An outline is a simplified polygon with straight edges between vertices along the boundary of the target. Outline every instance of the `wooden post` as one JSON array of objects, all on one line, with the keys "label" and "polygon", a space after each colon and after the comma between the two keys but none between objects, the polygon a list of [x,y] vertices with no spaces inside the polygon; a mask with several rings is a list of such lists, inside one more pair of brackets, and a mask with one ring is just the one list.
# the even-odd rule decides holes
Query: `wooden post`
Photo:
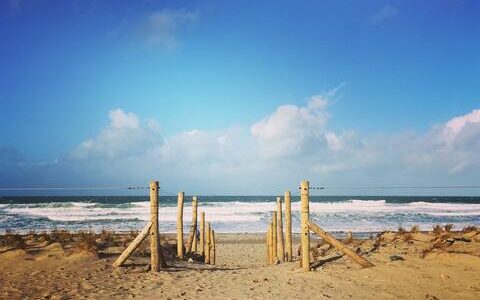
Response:
[{"label": "wooden post", "polygon": [[158,214],[158,209],[159,204],[158,199],[158,191],[159,185],[158,181],[152,181],[150,184],[150,201],[151,219],[150,238],[151,260],[151,272],[158,272],[161,267],[166,267],[166,264],[161,247],[159,235]]},{"label": "wooden post", "polygon": [[271,236],[270,229],[270,225],[269,223],[267,227],[266,238],[266,265],[269,265],[270,263],[270,234]]},{"label": "wooden post", "polygon": [[122,266],[127,259],[142,242],[148,235],[152,224],[150,221],[143,229],[140,233],[129,245],[113,264],[114,267],[118,267]]},{"label": "wooden post", "polygon": [[215,239],[215,233],[213,229],[211,227],[210,231],[211,230],[210,236],[211,242],[211,256],[210,254],[211,265],[215,265],[216,263],[216,249],[215,244],[216,246]]},{"label": "wooden post", "polygon": [[199,239],[200,247],[200,253],[204,258],[205,254],[205,212],[202,211],[201,213],[200,222],[200,241]]},{"label": "wooden post", "polygon": [[179,258],[183,258],[184,254],[183,235],[183,213],[184,199],[184,195],[183,191],[178,193],[178,197],[177,204],[178,202],[177,215],[177,227],[176,225],[177,233],[177,255]]},{"label": "wooden post", "polygon": [[309,182],[305,180],[301,182],[301,243],[302,268],[305,272],[310,270],[310,242],[309,229],[307,223],[309,219]]},{"label": "wooden post", "polygon": [[274,248],[273,243],[274,237],[273,222],[270,222],[269,225],[269,256],[270,258],[269,263],[272,264],[274,263]]},{"label": "wooden post", "polygon": [[277,239],[279,248],[279,252],[278,256],[281,262],[285,262],[285,248],[283,234],[283,223],[282,204],[281,197],[277,197]]},{"label": "wooden post", "polygon": [[206,237],[205,254],[205,262],[206,264],[210,264],[210,222],[207,222],[206,227]]},{"label": "wooden post", "polygon": [[354,251],[347,246],[337,240],[314,223],[307,221],[307,225],[311,230],[317,234],[329,244],[336,248],[343,253],[359,264],[363,267],[370,267],[375,266],[364,258],[359,255]]},{"label": "wooden post", "polygon": [[285,217],[286,227],[285,231],[286,251],[286,260],[288,261],[292,261],[293,257],[292,233],[291,214],[291,195],[290,191],[286,191],[284,196],[285,200]]},{"label": "wooden post", "polygon": [[274,263],[277,263],[278,261],[278,248],[277,229],[277,212],[275,211],[274,210],[272,218],[273,228],[273,257]]},{"label": "wooden post", "polygon": [[192,219],[189,236],[188,240],[187,249],[186,251],[191,254],[194,241],[195,235],[197,228],[197,197],[195,196],[193,196],[192,201]]},{"label": "wooden post", "polygon": [[197,242],[198,236],[197,238],[198,232],[197,234],[197,229],[195,229],[194,237],[192,247],[192,252],[195,253],[197,252]]}]

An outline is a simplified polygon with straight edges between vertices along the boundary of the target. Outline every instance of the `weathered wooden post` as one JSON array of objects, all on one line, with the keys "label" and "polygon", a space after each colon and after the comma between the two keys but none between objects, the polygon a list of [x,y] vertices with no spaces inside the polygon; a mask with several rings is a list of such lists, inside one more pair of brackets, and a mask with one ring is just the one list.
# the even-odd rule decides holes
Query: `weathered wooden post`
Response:
[{"label": "weathered wooden post", "polygon": [[197,251],[197,242],[198,236],[197,238],[198,232],[197,234],[197,229],[195,229],[195,231],[192,247],[192,253],[196,253]]},{"label": "weathered wooden post", "polygon": [[143,229],[140,233],[129,245],[113,264],[114,267],[119,267],[123,265],[124,263],[128,258],[142,242],[149,234],[152,223],[150,221]]},{"label": "weathered wooden post", "polygon": [[266,265],[269,265],[270,263],[270,233],[270,224],[268,224],[267,228],[265,241],[266,243]]},{"label": "weathered wooden post", "polygon": [[210,239],[211,237],[211,255],[210,260],[211,258],[211,264],[214,265],[216,264],[216,247],[215,236],[215,232],[211,227]]},{"label": "weathered wooden post", "polygon": [[150,237],[151,259],[151,272],[158,272],[160,267],[166,267],[166,264],[161,247],[159,235],[158,214],[158,209],[159,204],[158,199],[158,191],[159,185],[158,181],[152,181],[150,184],[150,200],[151,220]]},{"label": "weathered wooden post", "polygon": [[269,225],[269,256],[270,258],[269,263],[272,264],[274,263],[274,250],[273,241],[274,237],[273,222],[270,222]]},{"label": "weathered wooden post", "polygon": [[207,222],[206,225],[206,237],[205,254],[205,262],[206,264],[210,264],[210,228],[210,222]]},{"label": "weathered wooden post", "polygon": [[277,263],[278,259],[278,249],[277,228],[277,212],[275,211],[274,210],[272,218],[273,228],[273,257],[274,263]]},{"label": "weathered wooden post", "polygon": [[307,226],[314,232],[320,236],[323,240],[329,244],[342,252],[354,261],[361,265],[363,268],[375,266],[373,264],[345,245],[337,240],[332,236],[315,224],[307,220]]},{"label": "weathered wooden post", "polygon": [[200,253],[204,258],[205,254],[205,212],[202,211],[201,213],[200,222],[200,240],[199,238]]},{"label": "weathered wooden post", "polygon": [[183,216],[184,196],[184,192],[179,192],[178,194],[178,198],[177,202],[178,206],[177,211],[177,241],[177,255],[179,258],[183,258],[184,254],[183,235]]},{"label": "weathered wooden post", "polygon": [[193,243],[195,242],[195,236],[197,228],[197,197],[193,195],[192,200],[192,220],[189,235],[187,247],[187,252],[190,253],[192,252]]},{"label": "weathered wooden post", "polygon": [[308,224],[309,218],[309,182],[305,180],[301,182],[301,188],[300,186],[301,192],[301,249],[302,269],[306,271],[310,271],[310,240]]},{"label": "weathered wooden post", "polygon": [[278,256],[281,262],[285,262],[285,248],[283,234],[283,223],[282,204],[281,197],[277,197],[277,237],[279,248],[279,252]]},{"label": "weathered wooden post", "polygon": [[286,251],[286,260],[288,261],[292,261],[293,257],[292,233],[291,214],[291,195],[290,191],[286,191],[284,196],[285,200],[285,217],[286,227],[285,231]]}]

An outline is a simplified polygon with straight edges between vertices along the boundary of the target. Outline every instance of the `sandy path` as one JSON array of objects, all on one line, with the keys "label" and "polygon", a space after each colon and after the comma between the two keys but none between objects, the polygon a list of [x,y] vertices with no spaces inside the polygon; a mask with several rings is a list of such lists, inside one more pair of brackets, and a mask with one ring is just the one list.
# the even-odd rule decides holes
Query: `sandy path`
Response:
[{"label": "sandy path", "polygon": [[[128,298],[151,299],[338,299],[480,299],[480,258],[471,254],[449,253],[432,253],[423,258],[418,255],[424,244],[417,242],[388,241],[376,251],[366,256],[376,267],[363,270],[344,257],[327,263],[314,272],[303,272],[298,269],[298,262],[287,263],[275,266],[265,266],[265,247],[262,235],[218,235],[217,266],[210,266],[198,263],[171,261],[168,270],[153,274],[147,271],[149,257],[135,256],[128,268],[112,269],[111,264],[121,249],[112,248],[112,254],[100,259],[88,254],[68,254],[58,243],[52,244],[36,252],[27,254],[15,250],[0,254],[0,299],[123,299]],[[480,251],[480,242],[459,243],[458,253],[466,249]],[[401,255],[405,261],[390,261],[389,257],[394,254]],[[371,243],[366,242],[364,247],[369,248]]]}]

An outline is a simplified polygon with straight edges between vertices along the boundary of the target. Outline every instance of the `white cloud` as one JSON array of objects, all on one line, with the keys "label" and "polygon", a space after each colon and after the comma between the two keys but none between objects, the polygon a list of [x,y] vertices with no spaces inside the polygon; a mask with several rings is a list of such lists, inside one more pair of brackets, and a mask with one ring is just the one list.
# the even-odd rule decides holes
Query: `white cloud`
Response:
[{"label": "white cloud", "polygon": [[371,17],[371,21],[374,23],[381,23],[398,16],[399,12],[398,9],[392,6],[388,5],[387,5],[383,7],[372,16]]},{"label": "white cloud", "polygon": [[139,120],[137,116],[135,114],[131,113],[126,113],[121,109],[116,109],[109,112],[110,126],[110,127],[115,128],[123,128],[138,129],[139,125]]},{"label": "white cloud", "polygon": [[[58,161],[54,170],[63,170],[64,174],[77,174],[95,181],[114,182],[147,181],[152,178],[158,178],[173,189],[182,185],[198,192],[217,193],[228,191],[255,193],[269,193],[272,189],[297,183],[302,177],[324,183],[334,182],[338,185],[355,185],[359,183],[370,185],[409,183],[428,184],[472,183],[480,173],[480,109],[433,126],[424,133],[407,132],[373,136],[369,135],[360,136],[352,130],[339,132],[330,127],[328,123],[330,117],[327,109],[333,100],[322,94],[310,98],[304,106],[282,105],[262,119],[248,127],[233,127],[214,130],[191,129],[166,137],[161,136],[159,122],[153,119],[141,119],[134,113],[116,109],[109,112],[109,123],[94,136],[80,143],[71,153],[68,159]],[[13,172],[11,163],[9,169],[12,174],[23,174],[27,165],[22,159],[22,172]],[[7,158],[14,152],[4,151]],[[40,166],[36,166],[36,174],[40,174]]]},{"label": "white cloud", "polygon": [[325,98],[317,95],[311,97],[306,107],[300,107],[293,105],[285,105],[278,107],[275,112],[256,123],[251,126],[251,133],[258,145],[260,153],[267,159],[273,159],[300,154],[307,150],[311,144],[325,144],[325,127],[329,116],[325,109],[329,101]]},{"label": "white cloud", "polygon": [[480,109],[478,109],[472,111],[472,112],[462,116],[456,117],[452,119],[445,124],[441,130],[441,136],[444,141],[448,144],[454,143],[457,138],[463,139],[469,138],[465,136],[466,131],[472,133],[471,130],[475,131],[475,128],[479,127],[480,121]]},{"label": "white cloud", "polygon": [[110,123],[94,138],[90,138],[83,142],[71,153],[70,158],[76,160],[99,159],[106,159],[110,160],[144,154],[152,145],[162,144],[163,140],[157,128],[153,124],[151,120],[147,120],[145,126],[141,126],[139,118],[133,113],[129,113],[119,109],[109,111],[109,115]]},{"label": "white cloud", "polygon": [[165,9],[154,12],[149,15],[143,27],[147,45],[159,45],[168,48],[175,48],[179,43],[177,35],[182,28],[198,19],[198,13],[196,12],[184,10],[174,10]]}]

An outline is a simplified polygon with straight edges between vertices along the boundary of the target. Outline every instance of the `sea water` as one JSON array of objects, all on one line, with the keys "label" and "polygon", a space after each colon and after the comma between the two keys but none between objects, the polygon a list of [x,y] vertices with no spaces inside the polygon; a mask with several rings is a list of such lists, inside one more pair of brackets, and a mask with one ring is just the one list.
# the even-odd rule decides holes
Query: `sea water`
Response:
[{"label": "sea water", "polygon": [[[310,218],[326,231],[367,233],[388,230],[396,230],[400,226],[407,228],[417,224],[422,230],[430,230],[434,225],[452,223],[457,230],[468,225],[480,226],[480,197],[393,197],[311,196],[310,201]],[[88,229],[98,231],[105,229],[120,231],[137,230],[142,228],[149,219],[149,197],[136,196],[88,197],[7,197],[0,197],[0,234],[9,229],[19,232],[51,230],[55,228],[73,230]],[[198,210],[206,212],[206,218],[218,232],[246,232],[250,233],[265,232],[272,211],[276,209],[276,196],[199,196]],[[172,196],[162,196],[160,200],[159,218],[161,232],[174,232],[177,215],[177,198]],[[294,233],[299,231],[299,218],[300,200],[298,196],[292,196],[292,224]],[[187,231],[191,217],[191,197],[185,196],[184,225]]]}]

